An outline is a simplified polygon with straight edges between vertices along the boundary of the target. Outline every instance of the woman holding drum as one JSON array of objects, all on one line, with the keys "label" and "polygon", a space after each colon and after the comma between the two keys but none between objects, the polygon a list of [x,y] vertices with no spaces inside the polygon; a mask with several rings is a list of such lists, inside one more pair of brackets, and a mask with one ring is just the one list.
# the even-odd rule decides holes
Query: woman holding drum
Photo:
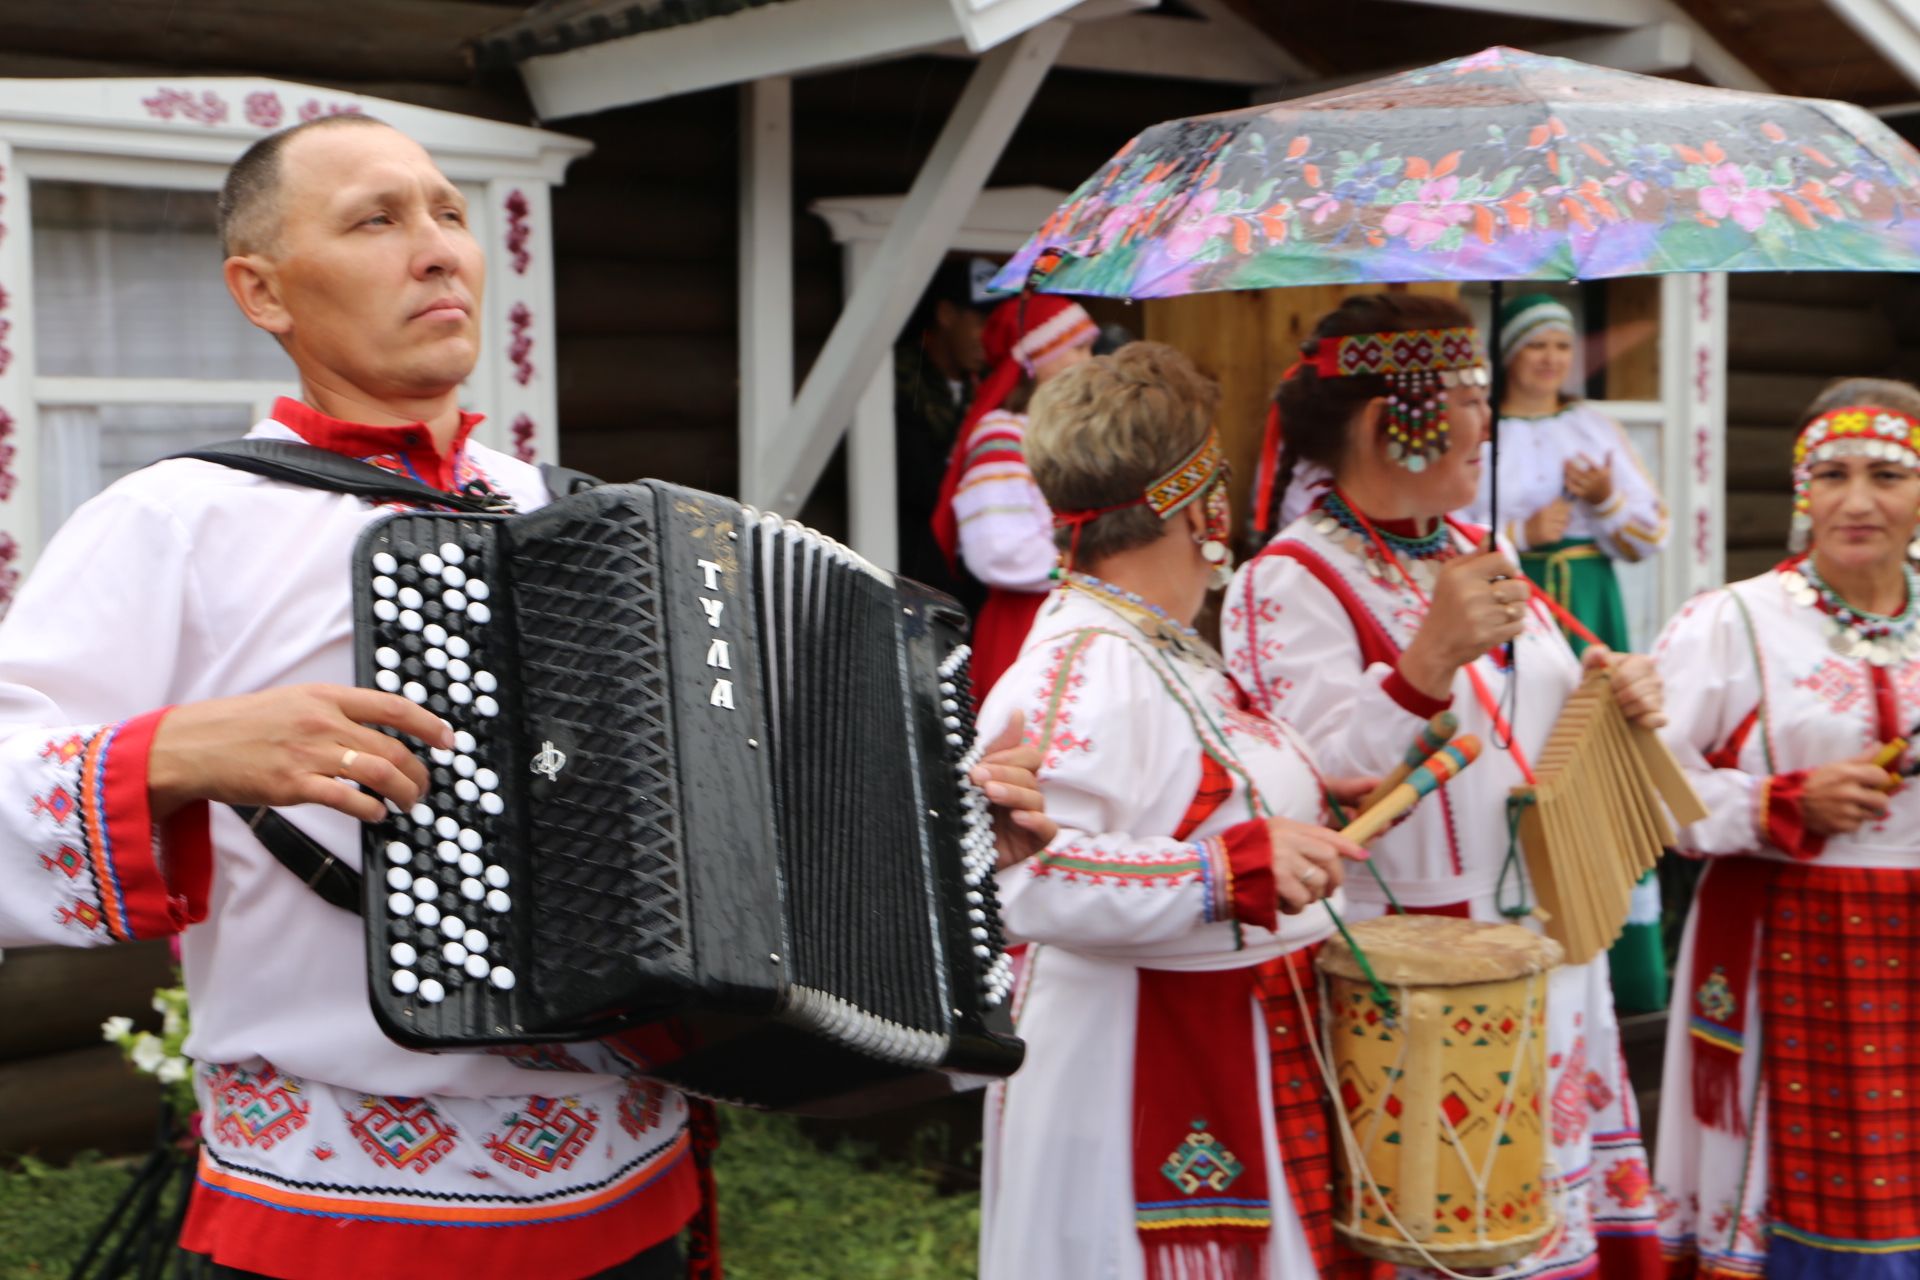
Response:
[{"label": "woman holding drum", "polygon": [[[1497,923],[1524,909],[1526,889],[1509,827],[1508,792],[1524,782],[1585,668],[1608,666],[1622,709],[1636,723],[1659,724],[1663,694],[1650,662],[1595,647],[1576,659],[1549,610],[1536,602],[1507,552],[1487,546],[1485,533],[1445,518],[1474,500],[1488,418],[1486,362],[1466,311],[1450,301],[1404,293],[1351,298],[1319,323],[1279,393],[1286,454],[1275,467],[1282,492],[1300,461],[1328,468],[1335,481],[1321,500],[1237,573],[1228,591],[1223,636],[1230,669],[1261,710],[1304,735],[1325,770],[1335,774],[1384,774],[1428,719],[1446,708],[1486,746],[1481,762],[1374,844],[1375,867],[1408,911]],[[1620,1052],[1605,959],[1555,969],[1549,979],[1546,1095],[1542,1098],[1560,1223],[1530,1255],[1502,1274],[1532,1278],[1651,1276],[1659,1269],[1648,1171]],[[1356,915],[1379,915],[1391,904],[1372,876],[1355,876],[1346,890]],[[1458,1125],[1478,1122],[1465,1095]],[[1472,1212],[1454,1202],[1436,1213]]]},{"label": "woman holding drum", "polygon": [[1920,994],[1920,789],[1895,786],[1915,757],[1901,749],[1920,719],[1920,582],[1908,561],[1920,511],[1920,391],[1904,383],[1858,378],[1833,385],[1809,407],[1794,450],[1795,548],[1813,548],[1768,573],[1695,598],[1667,627],[1655,654],[1674,694],[1666,737],[1712,815],[1683,832],[1682,852],[1710,859],[1685,930],[1669,1027],[1660,1130],[1661,1237],[1678,1275],[1879,1280],[1920,1275],[1920,1042],[1914,1034]]},{"label": "woman holding drum", "polygon": [[1322,784],[1298,736],[1244,707],[1220,657],[1191,627],[1227,555],[1226,468],[1212,426],[1218,391],[1170,346],[1139,342],[1064,372],[1035,392],[1025,458],[1054,515],[1065,570],[1022,649],[981,710],[981,723],[998,724],[1019,708],[1044,754],[1039,786],[1063,832],[1043,853],[1000,873],[1006,931],[1033,945],[1013,1002],[1027,1063],[987,1099],[981,1274],[984,1280],[1241,1280],[1366,1274],[1338,1260],[1329,1219],[1329,1130],[1324,1083],[1306,1048],[1315,1017],[1310,953],[1333,927],[1319,900],[1338,897],[1343,859],[1364,857],[1358,847],[1322,827]]}]

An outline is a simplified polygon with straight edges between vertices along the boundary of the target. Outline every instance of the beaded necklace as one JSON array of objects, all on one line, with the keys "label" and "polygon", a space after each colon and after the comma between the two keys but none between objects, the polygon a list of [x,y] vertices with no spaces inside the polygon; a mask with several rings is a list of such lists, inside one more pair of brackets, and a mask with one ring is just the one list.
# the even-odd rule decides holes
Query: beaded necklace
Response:
[{"label": "beaded necklace", "polygon": [[1062,575],[1062,586],[1089,596],[1121,615],[1156,645],[1216,669],[1224,670],[1224,660],[1196,629],[1171,617],[1164,609],[1147,601],[1136,593],[1127,591],[1085,572],[1069,570]]},{"label": "beaded necklace", "polygon": [[1875,614],[1851,606],[1821,577],[1809,557],[1781,573],[1782,582],[1790,598],[1798,604],[1815,608],[1827,619],[1830,648],[1840,656],[1864,661],[1883,668],[1920,657],[1920,576],[1910,564],[1902,564],[1906,599],[1900,614],[1889,616]]}]

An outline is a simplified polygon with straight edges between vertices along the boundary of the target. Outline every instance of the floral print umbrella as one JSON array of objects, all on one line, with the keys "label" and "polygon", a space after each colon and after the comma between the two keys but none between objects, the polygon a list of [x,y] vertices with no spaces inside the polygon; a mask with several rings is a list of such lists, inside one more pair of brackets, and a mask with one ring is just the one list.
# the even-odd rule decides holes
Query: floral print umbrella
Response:
[{"label": "floral print umbrella", "polygon": [[1275,105],[1163,123],[1137,136],[1062,205],[994,281],[1002,290],[1020,289],[1042,253],[1052,249],[1037,286],[1049,292],[1141,299],[1207,291],[1321,284],[1442,280],[1569,280],[1682,271],[1805,270],[1920,271],[1920,155],[1871,115],[1850,104],[1701,87],[1497,47],[1435,66]]}]

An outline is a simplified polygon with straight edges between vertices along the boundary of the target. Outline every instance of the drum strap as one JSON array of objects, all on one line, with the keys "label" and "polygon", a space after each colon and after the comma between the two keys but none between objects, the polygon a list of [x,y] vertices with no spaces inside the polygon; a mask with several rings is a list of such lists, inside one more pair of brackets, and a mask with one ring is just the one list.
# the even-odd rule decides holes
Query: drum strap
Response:
[{"label": "drum strap", "polygon": [[[513,511],[512,501],[477,484],[462,493],[446,492],[408,477],[325,449],[289,440],[243,439],[217,443],[169,456],[211,462],[297,486],[358,496],[370,501],[432,506],[477,514],[504,514]],[[359,915],[362,898],[362,877],[312,837],[272,808],[235,805],[234,810],[272,856],[330,905]],[[568,496],[598,486],[602,482],[585,472],[544,464],[540,471],[552,497]]]}]

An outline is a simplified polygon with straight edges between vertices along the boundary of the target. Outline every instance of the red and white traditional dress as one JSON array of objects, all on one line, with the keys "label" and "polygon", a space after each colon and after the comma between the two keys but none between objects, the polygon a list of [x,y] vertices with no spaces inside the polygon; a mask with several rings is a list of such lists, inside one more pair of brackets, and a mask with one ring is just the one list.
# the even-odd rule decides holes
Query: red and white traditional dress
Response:
[{"label": "red and white traditional dress", "polygon": [[1024,649],[982,708],[981,724],[999,724],[1020,708],[1045,756],[1038,776],[1048,812],[1063,828],[1046,851],[999,876],[1008,935],[1032,944],[1015,997],[1016,1024],[1028,1047],[1022,1070],[988,1093],[980,1273],[984,1280],[1141,1280],[1142,1276],[1242,1280],[1334,1274],[1326,1088],[1307,1051],[1315,997],[1310,952],[1333,928],[1324,909],[1279,918],[1264,815],[1321,821],[1321,790],[1299,737],[1249,710],[1210,649],[1098,585],[1064,587],[1050,596]]},{"label": "red and white traditional dress", "polygon": [[[101,945],[181,934],[205,1145],[183,1243],[229,1267],[287,1278],[590,1276],[671,1237],[692,1217],[700,1197],[683,1097],[640,1078],[635,1053],[603,1044],[553,1047],[525,1057],[411,1052],[387,1040],[371,1017],[361,921],[321,900],[272,857],[227,806],[190,805],[162,824],[148,810],[148,758],[155,731],[172,705],[304,682],[353,683],[350,554],[360,532],[382,512],[357,498],[294,487],[206,462],[175,460],[134,473],[82,507],[52,540],[0,630],[0,945]],[[304,441],[453,489],[480,482],[530,510],[549,499],[537,469],[466,440],[479,416],[466,414],[451,453],[439,454],[426,427],[372,427],[337,421],[284,399],[252,437]],[[284,812],[349,866],[360,864],[360,824],[334,811],[308,805]]]},{"label": "red and white traditional dress", "polygon": [[[1321,768],[1331,775],[1386,774],[1433,715],[1449,707],[1485,747],[1479,761],[1371,845],[1374,864],[1406,909],[1498,922],[1527,899],[1522,870],[1509,862],[1508,794],[1523,778],[1518,758],[1538,754],[1581,677],[1579,665],[1544,606],[1534,603],[1517,646],[1518,691],[1502,661],[1489,654],[1459,673],[1448,702],[1425,697],[1398,673],[1399,657],[1427,615],[1427,596],[1440,563],[1472,547],[1479,532],[1443,526],[1424,539],[1390,522],[1370,522],[1418,588],[1379,555],[1364,525],[1335,496],[1292,526],[1237,572],[1227,594],[1222,638],[1230,670],[1269,717],[1284,720],[1309,741]],[[1659,1267],[1650,1179],[1602,956],[1587,965],[1561,967],[1551,974],[1549,994],[1550,1169],[1564,1226],[1543,1252],[1511,1269],[1516,1280],[1652,1276]],[[1354,915],[1368,918],[1389,908],[1372,875],[1354,874],[1346,886]],[[1492,701],[1509,696],[1515,751],[1495,749],[1506,740],[1472,682],[1477,676]]]},{"label": "red and white traditional dress", "polygon": [[[1920,938],[1920,789],[1909,783],[1893,794],[1887,816],[1850,834],[1822,838],[1807,832],[1800,802],[1808,771],[1910,733],[1920,714],[1920,662],[1895,644],[1879,658],[1857,656],[1835,638],[1844,630],[1793,564],[1696,598],[1670,623],[1655,649],[1668,691],[1668,740],[1712,816],[1682,833],[1682,852],[1712,860],[1697,890],[1680,957],[1665,1062],[1657,1180],[1661,1195],[1661,1238],[1677,1274],[1810,1280],[1895,1280],[1920,1274]],[[1909,576],[1906,633],[1920,607]]]}]

